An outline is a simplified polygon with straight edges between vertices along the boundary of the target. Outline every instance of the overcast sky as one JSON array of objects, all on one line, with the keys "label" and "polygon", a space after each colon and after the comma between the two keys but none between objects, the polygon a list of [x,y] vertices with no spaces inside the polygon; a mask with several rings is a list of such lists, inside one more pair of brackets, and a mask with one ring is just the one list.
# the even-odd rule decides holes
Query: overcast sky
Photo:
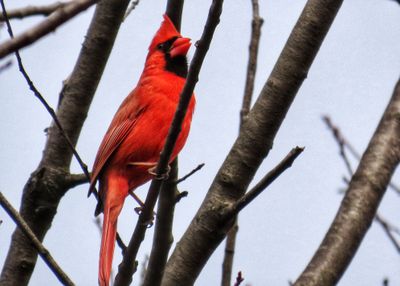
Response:
[{"label": "overcast sky", "polygon": [[[276,138],[273,149],[257,174],[254,183],[297,145],[307,147],[291,168],[286,172],[264,193],[240,214],[234,273],[241,270],[246,282],[252,285],[287,285],[289,280],[294,281],[304,268],[320,243],[338,208],[342,197],[339,191],[345,187],[342,178],[347,173],[331,134],[321,120],[321,115],[329,114],[347,138],[359,151],[363,152],[387,104],[400,73],[400,4],[389,0],[351,0],[344,3],[309,72]],[[189,191],[189,196],[177,205],[174,229],[175,243],[179,240],[202,201],[214,176],[237,135],[248,53],[251,13],[250,0],[226,1],[222,17],[200,75],[200,80],[196,88],[197,104],[191,131],[187,144],[180,156],[180,173],[185,174],[202,162],[206,164],[201,171],[180,185],[180,189]],[[80,137],[77,149],[86,163],[91,167],[99,144],[119,104],[135,85],[140,75],[150,40],[160,24],[165,7],[163,1],[142,1],[123,24]],[[1,132],[0,167],[0,189],[15,207],[19,207],[23,186],[39,162],[46,138],[43,130],[50,124],[51,118],[26,85],[14,62],[13,67],[0,74],[0,128]],[[61,202],[56,217],[44,243],[62,267],[77,285],[96,285],[100,234],[93,221],[95,199],[86,197],[88,185],[84,185],[69,191]],[[35,84],[52,106],[56,106],[62,82],[72,70],[94,11],[90,9],[21,53],[27,70]],[[374,223],[339,285],[381,285],[384,277],[388,277],[391,285],[400,285],[399,256],[379,225]],[[260,1],[260,14],[264,18],[255,91],[257,97],[306,1],[302,0]],[[183,14],[182,34],[196,41],[201,35],[208,11],[209,1],[187,1]],[[216,285],[220,283],[223,245],[221,245],[205,267],[195,285]],[[124,240],[129,240],[137,218],[133,210],[135,203],[128,198],[119,220],[118,229]],[[5,258],[14,224],[4,211],[0,209],[0,268]],[[399,196],[389,189],[378,211],[391,222],[399,222]],[[58,285],[55,276],[39,258],[30,285]],[[40,17],[12,21],[16,35],[39,21]],[[150,252],[152,229],[150,229],[138,257],[141,261],[145,254]],[[6,1],[8,9],[33,4],[30,0]],[[4,27],[0,32],[0,40],[4,41],[8,36]],[[139,196],[144,197],[147,185],[136,191]],[[114,268],[119,264],[121,257],[116,250]],[[81,171],[75,161],[71,170],[77,173]],[[399,172],[393,179],[400,185]],[[52,3],[42,0],[34,4]],[[188,56],[193,56],[193,46]]]}]

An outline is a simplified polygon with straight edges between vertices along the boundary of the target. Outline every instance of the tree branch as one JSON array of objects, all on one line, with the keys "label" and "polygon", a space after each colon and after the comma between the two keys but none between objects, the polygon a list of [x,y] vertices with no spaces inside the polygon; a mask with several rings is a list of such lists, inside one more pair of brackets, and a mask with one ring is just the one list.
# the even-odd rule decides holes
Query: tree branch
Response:
[{"label": "tree branch", "polygon": [[395,230],[397,230],[397,228],[395,228],[386,220],[378,213],[375,216],[375,220],[381,225],[384,231],[395,248],[398,253],[400,253],[400,244],[395,237],[392,232]]},{"label": "tree branch", "polygon": [[251,0],[252,4],[253,17],[252,20],[251,38],[249,46],[249,57],[247,69],[247,73],[244,94],[243,98],[242,107],[240,114],[241,126],[245,119],[248,114],[250,110],[254,87],[258,55],[259,43],[261,35],[261,28],[264,21],[259,14],[259,7],[258,0]]},{"label": "tree branch", "polygon": [[[9,19],[20,19],[31,16],[47,16],[51,14],[60,8],[64,8],[64,7],[73,3],[74,2],[57,2],[47,5],[37,6],[33,6],[31,5],[26,7],[10,10],[9,10],[7,14]],[[0,15],[0,22],[5,20],[5,19],[4,15]]]},{"label": "tree branch", "polygon": [[[345,154],[345,146],[353,156],[355,158],[360,161],[361,157],[361,156],[358,152],[352,145],[343,135],[339,128],[335,125],[333,123],[330,117],[326,115],[325,114],[322,118],[325,123],[326,123],[327,127],[331,130],[334,137],[337,143],[339,144],[340,152],[341,157],[345,160],[346,167],[348,170],[351,177],[353,174],[352,167],[351,169],[350,163],[346,155]],[[396,185],[394,183],[390,182],[389,187],[400,195],[400,188]]]},{"label": "tree branch", "polygon": [[64,271],[61,268],[54,259],[49,252],[35,235],[23,218],[19,214],[8,201],[0,191],[0,204],[17,225],[28,238],[44,261],[55,275],[59,281],[65,285],[74,285],[74,284]]},{"label": "tree branch", "polygon": [[204,30],[190,65],[186,82],[181,93],[179,103],[170,128],[168,135],[155,171],[157,175],[152,181],[145,201],[145,205],[133,233],[126,252],[119,267],[119,271],[116,277],[115,286],[130,285],[134,271],[134,264],[139,247],[144,238],[148,223],[151,221],[154,206],[156,202],[162,182],[159,178],[166,173],[169,159],[178,136],[181,129],[181,125],[185,116],[195,86],[198,80],[198,76],[203,62],[210,45],[215,29],[219,22],[219,17],[222,10],[222,1],[218,1],[214,0],[211,6]]},{"label": "tree branch", "polygon": [[195,168],[187,174],[182,177],[183,178],[178,179],[174,182],[176,185],[184,181],[197,172],[203,168],[205,164],[203,163],[200,164]]},{"label": "tree branch", "polygon": [[225,236],[232,225],[231,222],[223,224],[223,215],[225,208],[234,203],[243,195],[259,166],[270,150],[277,132],[319,49],[342,3],[342,0],[331,0],[327,1],[309,0],[291,34],[271,74],[249,114],[237,139],[212,183],[205,199],[182,238],[178,243],[167,264],[162,282],[162,286],[185,285],[193,285],[198,275],[210,256]]},{"label": "tree branch", "polygon": [[304,147],[299,147],[297,146],[290,151],[280,163],[269,172],[249,191],[242,197],[232,206],[227,214],[227,221],[233,217],[238,214],[241,210],[247,206],[259,195],[276,179],[287,169],[291,167],[295,159],[304,151]]},{"label": "tree branch", "polygon": [[400,160],[400,79],[395,88],[393,95],[385,112],[367,148],[353,177],[337,214],[324,239],[308,265],[296,282],[296,286],[305,285],[309,286],[318,285],[336,285],[353,258],[372,222],[379,204],[390,181],[392,175]]},{"label": "tree branch", "polygon": [[[258,0],[251,0],[252,8],[252,15],[251,35],[249,47],[249,56],[246,77],[245,88],[243,98],[242,107],[240,113],[240,129],[247,117],[250,110],[254,87],[257,64],[258,56],[258,51],[261,34],[261,27],[264,20],[259,15],[259,7]],[[238,224],[238,219],[236,216],[233,226],[227,235],[224,255],[222,267],[222,275],[221,286],[230,286],[231,282],[233,262],[235,250],[236,238],[239,229]]]},{"label": "tree branch", "polygon": [[[43,21],[31,29],[26,31],[20,35],[14,38],[7,41],[0,45],[0,59],[18,50],[31,44],[40,38],[55,30],[59,26],[97,2],[97,0],[76,0],[70,4],[60,8]],[[3,11],[3,17],[5,17],[4,10]]]},{"label": "tree branch", "polygon": [[[129,0],[103,0],[97,5],[95,13],[76,64],[60,95],[60,101],[56,115],[73,145],[76,145],[83,123],[87,116],[88,110],[106,63],[128,4]],[[56,213],[58,205],[62,197],[68,189],[63,179],[69,174],[68,170],[72,159],[73,153],[58,129],[53,123],[49,130],[47,140],[42,159],[37,169],[33,173],[24,187],[20,210],[21,215],[26,221],[41,242],[49,229]],[[17,228],[14,232],[9,250],[0,278],[0,285],[27,285],[36,263],[37,253],[23,233]]]},{"label": "tree branch", "polygon": [[176,201],[176,196],[179,192],[175,182],[178,176],[178,163],[175,159],[171,165],[171,169],[169,178],[162,186],[159,200],[154,233],[153,244],[145,277],[141,286],[155,286],[160,285],[165,266],[171,246],[173,242],[172,228],[173,224],[173,218]]}]

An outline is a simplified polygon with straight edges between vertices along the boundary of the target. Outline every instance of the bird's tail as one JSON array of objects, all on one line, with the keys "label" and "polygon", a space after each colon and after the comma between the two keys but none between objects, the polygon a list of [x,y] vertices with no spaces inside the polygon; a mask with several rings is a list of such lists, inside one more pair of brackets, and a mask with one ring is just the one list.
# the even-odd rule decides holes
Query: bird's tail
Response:
[{"label": "bird's tail", "polygon": [[117,227],[117,219],[122,207],[122,206],[111,207],[106,205],[104,208],[104,216],[102,236],[100,253],[99,268],[99,286],[108,286],[109,284],[110,277],[112,266],[113,255],[114,251],[116,235]]}]

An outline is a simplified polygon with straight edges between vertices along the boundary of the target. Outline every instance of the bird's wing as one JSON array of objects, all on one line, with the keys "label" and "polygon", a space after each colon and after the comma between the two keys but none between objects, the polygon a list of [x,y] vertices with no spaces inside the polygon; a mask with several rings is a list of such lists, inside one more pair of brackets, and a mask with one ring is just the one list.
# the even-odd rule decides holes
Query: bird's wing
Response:
[{"label": "bird's wing", "polygon": [[113,128],[110,129],[106,134],[99,148],[93,167],[90,185],[88,196],[91,193],[96,183],[98,177],[101,171],[106,163],[110,157],[123,141],[130,132],[134,126],[136,121],[137,117],[133,119],[128,118]]}]

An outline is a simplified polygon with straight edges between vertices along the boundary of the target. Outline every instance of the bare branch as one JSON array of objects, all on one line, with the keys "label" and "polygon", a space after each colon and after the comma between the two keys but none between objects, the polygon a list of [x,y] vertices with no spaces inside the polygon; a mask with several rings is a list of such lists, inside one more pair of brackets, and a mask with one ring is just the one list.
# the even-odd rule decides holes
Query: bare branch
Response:
[{"label": "bare branch", "polygon": [[177,180],[178,172],[178,163],[176,159],[171,165],[171,169],[169,178],[162,186],[159,199],[153,240],[153,244],[145,276],[142,286],[155,286],[160,285],[165,266],[171,246],[173,242],[172,228],[173,224],[173,218],[176,202],[176,194],[179,193],[175,181]]},{"label": "bare branch", "polygon": [[[340,146],[341,150],[340,154],[342,158],[346,163],[347,166],[348,164],[348,169],[350,172],[350,176],[353,176],[352,169],[348,158],[344,150],[343,145],[344,139],[342,139],[340,131],[337,127],[332,124],[330,118],[326,116],[323,119],[327,124],[329,128],[333,131],[335,139]],[[391,225],[377,213],[375,216],[375,220],[380,224],[388,237],[395,247],[398,252],[400,252],[400,245],[395,238],[392,233],[392,231],[395,232],[399,233],[398,229]],[[349,178],[344,177],[343,180],[346,184],[348,187],[350,183],[350,182]],[[340,193],[344,194],[347,190],[344,190]]]},{"label": "bare branch", "polygon": [[[42,37],[53,31],[58,27],[79,13],[85,10],[98,1],[96,0],[76,0],[69,5],[67,5],[57,10],[47,18],[37,25],[29,30],[14,38],[7,41],[0,45],[0,59],[14,52],[31,44]],[[5,17],[5,10],[3,7],[3,17]]]},{"label": "bare branch", "polygon": [[[322,118],[324,122],[325,122],[327,126],[332,132],[335,139],[339,145],[340,149],[340,153],[342,157],[345,161],[345,163],[351,177],[353,173],[351,168],[350,163],[344,151],[344,147],[346,147],[353,156],[355,158],[360,161],[361,156],[358,152],[352,145],[343,135],[339,128],[335,125],[333,123],[330,117],[326,115],[325,114]],[[390,182],[389,187],[400,195],[400,188],[396,185],[394,183]]]},{"label": "bare branch", "polygon": [[226,208],[233,204],[243,196],[258,168],[271,149],[275,137],[297,92],[306,76],[309,69],[341,5],[343,0],[329,0],[325,1],[309,0],[294,28],[271,74],[249,114],[234,144],[218,172],[209,189],[206,197],[185,233],[175,248],[166,266],[162,286],[187,285],[193,285],[198,275],[210,256],[228,232],[232,225],[232,220],[223,224],[223,214]]},{"label": "bare branch", "polygon": [[269,186],[276,179],[287,169],[291,167],[295,159],[304,151],[304,147],[295,147],[288,153],[282,161],[269,172],[249,191],[233,205],[230,213],[229,211],[228,219],[237,214],[245,207],[248,205]]},{"label": "bare branch", "polygon": [[204,30],[190,65],[187,78],[185,84],[181,93],[180,98],[168,135],[155,171],[157,175],[152,181],[145,201],[145,205],[133,233],[126,252],[119,267],[119,271],[116,277],[115,286],[128,285],[130,284],[134,270],[132,266],[135,260],[140,245],[144,238],[148,223],[151,221],[154,206],[157,200],[160,188],[163,182],[157,178],[161,177],[166,171],[168,166],[168,162],[174,146],[180,132],[182,123],[196,84],[198,80],[198,76],[203,62],[210,45],[214,32],[219,22],[219,18],[222,11],[222,0],[218,1],[214,0],[210,8],[209,13]]},{"label": "bare branch", "polygon": [[305,285],[309,286],[318,285],[336,285],[354,256],[373,220],[380,202],[390,181],[392,175],[400,160],[400,79],[394,90],[393,95],[371,140],[350,183],[338,212],[319,248],[310,262],[295,284],[296,286]]},{"label": "bare branch", "polygon": [[4,72],[6,70],[11,67],[13,63],[12,60],[9,60],[4,63],[5,64],[0,65],[0,73]]},{"label": "bare branch", "polygon": [[65,177],[65,183],[68,188],[73,188],[79,185],[84,184],[89,182],[89,178],[88,178],[87,174],[81,173],[83,174],[70,174]]},{"label": "bare branch", "polygon": [[140,0],[133,0],[127,10],[124,16],[124,17],[123,21],[127,20],[126,19],[130,14],[136,7],[139,3]]},{"label": "bare branch", "polygon": [[242,281],[243,283],[244,279],[242,275],[242,273],[240,270],[237,275],[236,280],[234,286],[239,286],[241,283]]},{"label": "bare branch", "polygon": [[55,275],[59,281],[65,285],[74,285],[74,284],[53,258],[50,253],[43,245],[33,232],[25,221],[20,215],[13,207],[4,196],[0,191],[0,204],[3,208],[18,226],[28,238],[44,261]]},{"label": "bare branch", "polygon": [[176,184],[178,184],[184,181],[195,173],[203,168],[205,164],[203,163],[200,164],[195,168],[187,174],[181,178],[176,180],[175,183]]},{"label": "bare branch", "polygon": [[375,216],[375,220],[380,224],[388,237],[397,251],[398,252],[400,253],[400,244],[394,236],[392,232],[394,232],[398,233],[398,229],[390,224],[386,219],[382,218],[382,217],[378,212]]},{"label": "bare branch", "polygon": [[[10,10],[9,10],[7,14],[9,19],[20,19],[31,16],[47,16],[49,15],[58,9],[62,8],[72,3],[72,1],[70,2],[56,2],[48,5],[38,6],[34,6],[30,5],[26,7]],[[5,20],[5,19],[4,15],[0,15],[0,22]]]},{"label": "bare branch", "polygon": [[231,282],[233,263],[235,251],[236,239],[239,228],[238,223],[238,218],[236,217],[233,225],[227,234],[227,235],[224,252],[224,256],[222,265],[222,269],[221,286],[230,286]]},{"label": "bare branch", "polygon": [[241,126],[249,112],[254,88],[255,79],[257,64],[259,44],[260,39],[261,35],[261,27],[264,20],[260,17],[259,12],[259,7],[258,0],[251,0],[252,4],[252,9],[253,13],[251,34],[251,38],[249,48],[249,57],[247,69],[247,74],[246,78],[245,89],[243,98],[242,107],[240,114]]}]

